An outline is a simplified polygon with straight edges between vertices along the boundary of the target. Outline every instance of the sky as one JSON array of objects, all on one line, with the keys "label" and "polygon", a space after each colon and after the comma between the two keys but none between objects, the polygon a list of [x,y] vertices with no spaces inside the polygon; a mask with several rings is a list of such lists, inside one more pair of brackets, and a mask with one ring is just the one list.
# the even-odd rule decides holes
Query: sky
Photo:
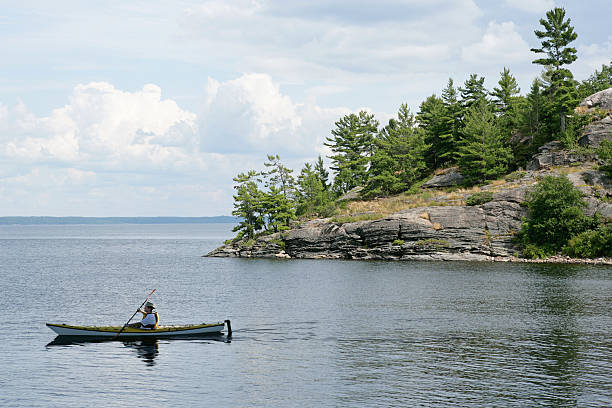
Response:
[{"label": "sky", "polygon": [[569,67],[579,81],[612,61],[612,30],[609,23],[612,7],[611,0],[362,0],[269,1],[265,0],[150,0],[144,1],[0,0],[0,216],[205,216],[230,215],[233,208],[233,178],[240,172],[263,169],[267,154],[279,154],[283,162],[297,174],[304,164],[330,153],[323,143],[340,117],[364,109],[374,113],[381,124],[385,124],[405,102],[415,114],[425,97],[440,93],[450,77],[460,86],[473,72],[486,78],[485,85],[492,90],[505,66],[517,78],[523,95],[542,68],[530,62],[537,57],[529,49],[541,45],[533,33],[547,10],[563,6],[577,33],[578,60]]}]

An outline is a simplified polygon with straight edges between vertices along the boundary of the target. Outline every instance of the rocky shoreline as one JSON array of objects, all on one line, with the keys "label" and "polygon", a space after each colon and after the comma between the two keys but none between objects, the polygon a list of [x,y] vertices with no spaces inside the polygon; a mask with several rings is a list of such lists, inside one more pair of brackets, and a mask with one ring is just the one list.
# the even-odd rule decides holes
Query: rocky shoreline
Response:
[{"label": "rocky shoreline", "polygon": [[[597,213],[604,219],[612,220],[612,181],[599,169],[595,153],[573,152],[564,150],[559,142],[551,142],[541,147],[528,164],[527,169],[507,178],[482,187],[480,191],[490,195],[491,201],[478,205],[465,205],[473,191],[457,189],[444,195],[462,179],[453,168],[432,178],[423,187],[443,192],[435,198],[416,207],[406,198],[405,209],[370,220],[358,221],[360,214],[349,214],[349,222],[331,218],[309,220],[294,226],[288,231],[258,237],[254,240],[231,242],[212,251],[204,256],[217,257],[389,260],[519,262],[612,265],[611,258],[580,259],[558,256],[535,260],[519,258],[520,249],[514,242],[527,211],[523,205],[527,193],[543,176],[565,174],[574,185],[584,193],[587,206],[585,210],[588,216]],[[605,116],[585,128],[579,143],[594,150],[602,141],[612,135],[612,88],[601,92],[611,103],[604,106]],[[586,98],[583,110],[591,110],[595,103]]]},{"label": "rocky shoreline", "polygon": [[612,195],[610,185],[593,184],[593,180],[600,180],[602,175],[596,171],[594,163],[583,163],[581,167],[567,167],[545,168],[534,171],[526,171],[520,179],[500,185],[485,186],[481,190],[492,192],[492,201],[476,206],[456,205],[456,192],[451,199],[439,201],[427,206],[407,209],[373,220],[349,222],[337,222],[330,218],[309,220],[281,233],[260,236],[249,242],[238,241],[229,243],[210,252],[205,256],[218,257],[323,259],[400,260],[431,261],[476,261],[499,262],[566,263],[604,265],[612,265],[612,259],[574,259],[563,256],[554,256],[547,259],[530,260],[519,257],[520,250],[514,242],[514,237],[520,229],[522,220],[526,213],[522,203],[528,190],[543,176],[551,174],[568,174],[569,179],[584,192],[588,206],[586,211],[590,216],[596,212],[605,218],[612,218],[612,203],[599,197]]}]

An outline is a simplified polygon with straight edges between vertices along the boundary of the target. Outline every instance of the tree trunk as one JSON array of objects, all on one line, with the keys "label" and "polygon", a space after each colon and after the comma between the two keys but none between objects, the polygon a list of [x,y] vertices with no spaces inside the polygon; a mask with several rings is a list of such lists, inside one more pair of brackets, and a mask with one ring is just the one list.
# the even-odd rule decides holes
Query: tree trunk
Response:
[{"label": "tree trunk", "polygon": [[560,129],[562,133],[564,133],[566,129],[566,118],[564,112],[561,112],[560,119]]}]

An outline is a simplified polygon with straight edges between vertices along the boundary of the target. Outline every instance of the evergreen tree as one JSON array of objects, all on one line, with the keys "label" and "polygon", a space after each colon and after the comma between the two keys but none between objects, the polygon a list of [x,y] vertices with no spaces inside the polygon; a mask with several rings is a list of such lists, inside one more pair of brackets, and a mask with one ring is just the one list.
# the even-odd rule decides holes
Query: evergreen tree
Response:
[{"label": "evergreen tree", "polygon": [[[269,207],[267,212],[276,214],[280,212],[287,215],[284,222],[287,227],[290,221],[295,218],[294,210],[289,208],[284,208],[286,206],[291,206],[295,199],[295,180],[292,174],[293,170],[288,168],[282,164],[279,155],[267,155],[267,161],[263,164],[271,170],[262,173],[266,178],[266,185],[269,189],[269,194],[273,194],[267,199],[268,204],[273,205],[283,206],[282,209],[278,208]],[[283,195],[283,201],[275,196],[279,193]],[[268,223],[277,221],[274,220],[268,220]],[[274,230],[278,230],[275,225]]]},{"label": "evergreen tree", "polygon": [[314,171],[315,171],[320,182],[324,190],[328,190],[329,187],[328,182],[329,174],[327,170],[325,169],[323,161],[321,157],[322,156],[319,156],[316,163],[315,162]]},{"label": "evergreen tree", "polygon": [[577,59],[575,48],[568,45],[578,37],[571,25],[571,19],[565,20],[565,10],[561,8],[555,8],[546,13],[546,19],[540,19],[540,24],[544,27],[544,31],[538,30],[533,31],[537,38],[541,40],[541,48],[532,48],[531,51],[538,54],[546,54],[545,58],[534,59],[533,63],[547,67],[551,81],[550,95],[559,117],[559,128],[561,132],[565,132],[565,114],[573,109],[577,101],[576,83],[571,72],[563,67],[572,63]]},{"label": "evergreen tree", "polygon": [[415,126],[414,116],[410,111],[406,104],[402,104],[398,113],[397,120],[391,119],[388,125],[382,129],[375,141],[375,152],[372,158],[369,180],[362,194],[367,197],[395,194],[406,190],[419,179],[423,176],[426,169],[426,164],[424,159],[425,153],[429,147],[425,142],[424,131]]},{"label": "evergreen tree", "polygon": [[[426,162],[429,168],[433,170],[443,166],[453,160],[453,156],[455,152],[455,142],[449,122],[443,100],[434,95],[430,95],[426,100],[421,103],[417,118],[420,127],[424,132],[425,142],[431,146],[427,151],[425,157]],[[394,125],[390,122],[388,128]]]},{"label": "evergreen tree", "polygon": [[[452,78],[449,78],[446,88],[442,92],[442,99],[445,111],[443,118],[444,126],[444,134],[448,135],[449,143],[452,147],[449,151],[454,153],[456,150],[456,145],[460,138],[462,127],[462,108],[458,92],[454,85]],[[454,161],[454,156],[448,159]]]},{"label": "evergreen tree", "polygon": [[258,183],[260,183],[259,174],[252,170],[247,173],[240,173],[233,179],[236,184],[234,188],[237,194],[233,196],[234,200],[234,208],[232,215],[242,218],[237,226],[233,228],[233,232],[238,232],[236,239],[246,238],[251,240],[257,231],[262,229],[265,226],[264,217],[265,210],[263,206],[264,194],[258,187]]},{"label": "evergreen tree", "polygon": [[330,191],[324,185],[321,179],[320,168],[318,171],[317,166],[322,166],[322,160],[317,162],[314,169],[310,163],[305,163],[298,178],[298,201],[296,214],[299,216],[318,213],[325,209],[331,202]]},{"label": "evergreen tree", "polygon": [[499,87],[495,87],[491,93],[493,105],[498,116],[498,126],[504,136],[509,141],[512,135],[517,131],[520,126],[520,111],[521,105],[525,100],[519,95],[520,89],[514,76],[510,74],[509,68],[505,68],[500,74],[500,80],[497,82]]},{"label": "evergreen tree", "polygon": [[277,186],[281,191],[284,196],[288,199],[292,199],[295,184],[295,180],[292,174],[293,170],[283,165],[278,154],[276,155],[267,155],[267,161],[263,164],[271,170],[263,173],[266,178],[266,186],[268,187]]},{"label": "evergreen tree", "polygon": [[609,65],[603,64],[601,70],[601,71],[596,70],[589,78],[585,80],[579,85],[578,90],[579,98],[583,99],[595,93],[612,87],[612,60]]},{"label": "evergreen tree", "polygon": [[496,117],[487,103],[482,100],[469,109],[465,117],[464,139],[459,143],[458,158],[458,165],[467,182],[471,184],[480,182],[497,177],[505,173],[512,158],[512,153],[498,127],[496,123]]},{"label": "evergreen tree", "polygon": [[283,230],[289,229],[289,222],[296,218],[294,207],[294,202],[286,196],[282,189],[274,185],[271,185],[268,192],[264,193],[262,197],[262,206],[264,213],[264,218],[267,222],[266,229],[270,232],[277,232]]},{"label": "evergreen tree", "polygon": [[343,194],[355,187],[364,185],[367,181],[368,174],[367,172],[370,159],[372,153],[374,136],[378,129],[378,124],[373,115],[361,110],[358,115],[354,114],[346,115],[335,123],[336,128],[331,131],[333,137],[327,137],[325,145],[331,148],[333,155],[329,157],[332,161],[331,169],[335,171],[334,189],[337,194]]},{"label": "evergreen tree", "polygon": [[463,87],[459,88],[461,95],[461,104],[463,111],[463,117],[472,106],[482,101],[487,101],[487,95],[488,93],[484,85],[485,77],[480,77],[476,74],[471,74],[469,78],[465,82]]},{"label": "evergreen tree", "polygon": [[515,77],[510,74],[509,68],[505,68],[500,74],[500,79],[498,82],[499,88],[494,88],[490,95],[492,96],[494,105],[495,105],[497,111],[504,115],[513,110],[517,102],[517,97],[520,93],[520,89],[516,80]]},{"label": "evergreen tree", "polygon": [[534,78],[529,92],[524,99],[520,107],[518,118],[520,132],[524,137],[520,145],[515,146],[515,163],[519,166],[524,166],[527,161],[540,146],[549,141],[551,133],[550,126],[552,112],[550,103],[544,88],[544,84],[540,78]]}]

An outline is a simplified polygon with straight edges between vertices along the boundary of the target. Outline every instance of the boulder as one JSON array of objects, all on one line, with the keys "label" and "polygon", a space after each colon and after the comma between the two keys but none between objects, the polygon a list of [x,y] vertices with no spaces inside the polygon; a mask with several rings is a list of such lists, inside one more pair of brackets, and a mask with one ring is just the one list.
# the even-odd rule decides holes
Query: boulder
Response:
[{"label": "boulder", "polygon": [[591,161],[596,159],[596,155],[593,153],[573,153],[563,149],[560,141],[554,141],[541,146],[538,150],[538,152],[526,166],[526,170],[537,170],[546,169],[552,166],[570,166],[582,163],[586,161]]},{"label": "boulder", "polygon": [[352,189],[343,195],[338,199],[339,201],[348,200],[356,200],[360,198],[360,194],[363,189],[363,187],[361,186],[357,186]]},{"label": "boulder", "polygon": [[463,184],[464,178],[459,171],[457,167],[453,167],[445,170],[440,174],[436,175],[421,186],[424,188],[436,188],[449,187],[458,185]]},{"label": "boulder", "polygon": [[607,89],[603,90],[589,96],[582,101],[578,106],[577,111],[581,112],[590,111],[597,109],[608,111],[612,111],[612,87]]},{"label": "boulder", "polygon": [[583,147],[589,147],[598,148],[603,140],[612,139],[612,116],[607,116],[601,120],[591,123],[584,128],[581,138],[578,140],[578,144]]}]

